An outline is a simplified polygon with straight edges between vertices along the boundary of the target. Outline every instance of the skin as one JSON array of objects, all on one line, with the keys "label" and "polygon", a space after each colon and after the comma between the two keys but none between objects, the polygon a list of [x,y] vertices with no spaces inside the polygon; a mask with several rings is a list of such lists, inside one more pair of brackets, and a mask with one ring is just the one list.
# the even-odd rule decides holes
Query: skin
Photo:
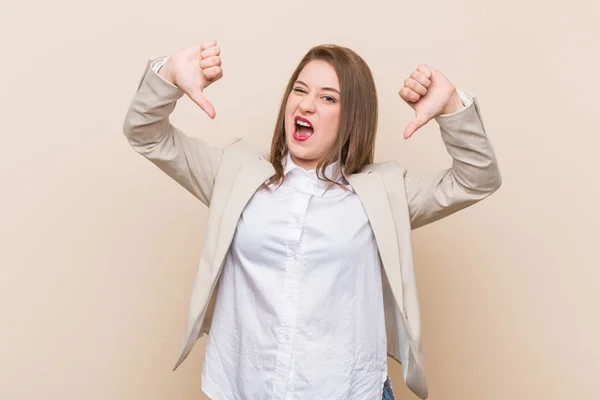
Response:
[{"label": "skin", "polygon": [[421,64],[404,82],[404,86],[400,89],[399,94],[404,101],[415,110],[415,118],[405,127],[404,134],[405,139],[411,138],[414,132],[426,124],[432,119],[442,114],[450,114],[461,110],[464,106],[455,87],[441,72],[436,70],[425,64]]},{"label": "skin", "polygon": [[[340,122],[340,95],[332,90],[324,90],[325,87],[340,90],[338,78],[332,66],[325,62],[316,60],[306,65],[297,80],[304,82],[304,86],[297,81],[287,100],[285,114],[286,141],[294,162],[307,170],[314,169],[334,141]],[[169,82],[178,87],[212,119],[216,116],[215,108],[203,94],[204,89],[214,82],[222,78],[223,72],[221,65],[220,50],[215,39],[180,49],[174,53],[160,70],[159,74]],[[415,112],[415,118],[404,128],[404,138],[408,139],[420,128],[439,115],[457,112],[464,107],[455,87],[442,73],[422,63],[406,79],[398,94]],[[297,115],[307,118],[315,128],[314,136],[302,143],[293,139],[294,119]]]},{"label": "skin", "polygon": [[[335,140],[340,122],[341,101],[339,81],[335,70],[329,63],[319,60],[313,60],[303,68],[288,97],[285,109],[285,120],[286,142],[294,163],[307,170],[315,169],[318,163],[324,156]],[[296,116],[300,116],[309,120],[314,130],[313,136],[305,141],[297,141],[293,136]]]},{"label": "skin", "polygon": [[222,78],[223,74],[221,66],[220,50],[215,40],[210,40],[205,42],[180,49],[170,56],[168,60],[163,67],[159,70],[159,74],[168,81],[179,88],[207,114],[213,120],[216,115],[215,109],[209,100],[204,96],[203,91],[212,83]]}]

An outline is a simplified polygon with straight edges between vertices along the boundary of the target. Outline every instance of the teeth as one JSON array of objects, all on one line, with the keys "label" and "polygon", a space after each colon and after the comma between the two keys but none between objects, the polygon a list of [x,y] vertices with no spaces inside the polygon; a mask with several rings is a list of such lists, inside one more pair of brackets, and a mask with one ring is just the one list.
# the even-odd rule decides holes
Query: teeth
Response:
[{"label": "teeth", "polygon": [[298,120],[296,123],[299,125],[307,127],[311,127],[311,125],[310,124],[303,121]]}]

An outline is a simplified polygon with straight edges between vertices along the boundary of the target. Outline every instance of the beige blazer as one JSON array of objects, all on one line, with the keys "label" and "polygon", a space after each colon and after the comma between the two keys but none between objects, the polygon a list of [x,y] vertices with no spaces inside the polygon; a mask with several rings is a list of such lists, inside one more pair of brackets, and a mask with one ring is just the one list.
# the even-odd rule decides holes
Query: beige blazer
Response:
[{"label": "beige blazer", "polygon": [[[501,184],[501,177],[492,145],[485,131],[476,98],[474,103],[458,113],[437,117],[442,139],[453,161],[451,168],[421,176],[412,176],[399,162],[391,161],[367,165],[360,172],[346,177],[362,202],[376,238],[384,272],[382,281],[383,287],[388,350],[388,354],[403,365],[403,373],[406,384],[420,398],[427,399],[428,393],[423,364],[419,307],[411,244],[411,230],[438,220],[482,200],[498,189]],[[126,115],[123,130],[131,146],[179,183],[210,208],[204,244],[191,296],[188,325],[181,352],[174,369],[183,362],[198,339],[209,331],[219,277],[242,210],[259,186],[275,173],[267,153],[259,151],[242,139],[235,139],[222,148],[211,146],[201,139],[187,136],[171,124],[168,118],[183,92],[160,77],[150,67],[158,58],[149,60],[138,88]]]}]

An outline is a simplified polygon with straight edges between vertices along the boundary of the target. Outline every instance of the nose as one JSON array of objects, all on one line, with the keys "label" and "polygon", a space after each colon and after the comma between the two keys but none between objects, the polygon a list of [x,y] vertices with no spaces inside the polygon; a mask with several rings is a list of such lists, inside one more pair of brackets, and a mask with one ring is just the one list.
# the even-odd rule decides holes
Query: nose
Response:
[{"label": "nose", "polygon": [[314,113],[315,109],[314,98],[313,100],[312,96],[306,95],[308,96],[304,96],[299,106],[300,110],[304,113]]}]

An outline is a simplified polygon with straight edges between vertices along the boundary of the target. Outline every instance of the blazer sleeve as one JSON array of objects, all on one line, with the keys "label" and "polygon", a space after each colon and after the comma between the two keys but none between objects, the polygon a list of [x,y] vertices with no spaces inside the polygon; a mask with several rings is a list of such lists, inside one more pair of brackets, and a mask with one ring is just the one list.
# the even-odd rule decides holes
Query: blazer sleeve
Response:
[{"label": "blazer sleeve", "polygon": [[472,98],[472,102],[456,113],[441,115],[435,118],[439,126],[442,139],[448,152],[452,159],[452,167],[433,173],[420,175],[410,174],[404,168],[403,172],[412,230],[441,219],[484,199],[494,192],[501,186],[502,180],[493,146],[486,132],[481,116],[480,108],[476,98],[465,93]]},{"label": "blazer sleeve", "polygon": [[202,139],[188,136],[170,123],[169,118],[175,107],[177,100],[183,96],[183,91],[160,76],[155,70],[166,58],[160,57],[148,61],[135,95],[126,114],[123,126],[123,131],[129,143],[134,150],[145,157],[204,203],[209,207],[217,169],[224,149],[209,144]]}]

